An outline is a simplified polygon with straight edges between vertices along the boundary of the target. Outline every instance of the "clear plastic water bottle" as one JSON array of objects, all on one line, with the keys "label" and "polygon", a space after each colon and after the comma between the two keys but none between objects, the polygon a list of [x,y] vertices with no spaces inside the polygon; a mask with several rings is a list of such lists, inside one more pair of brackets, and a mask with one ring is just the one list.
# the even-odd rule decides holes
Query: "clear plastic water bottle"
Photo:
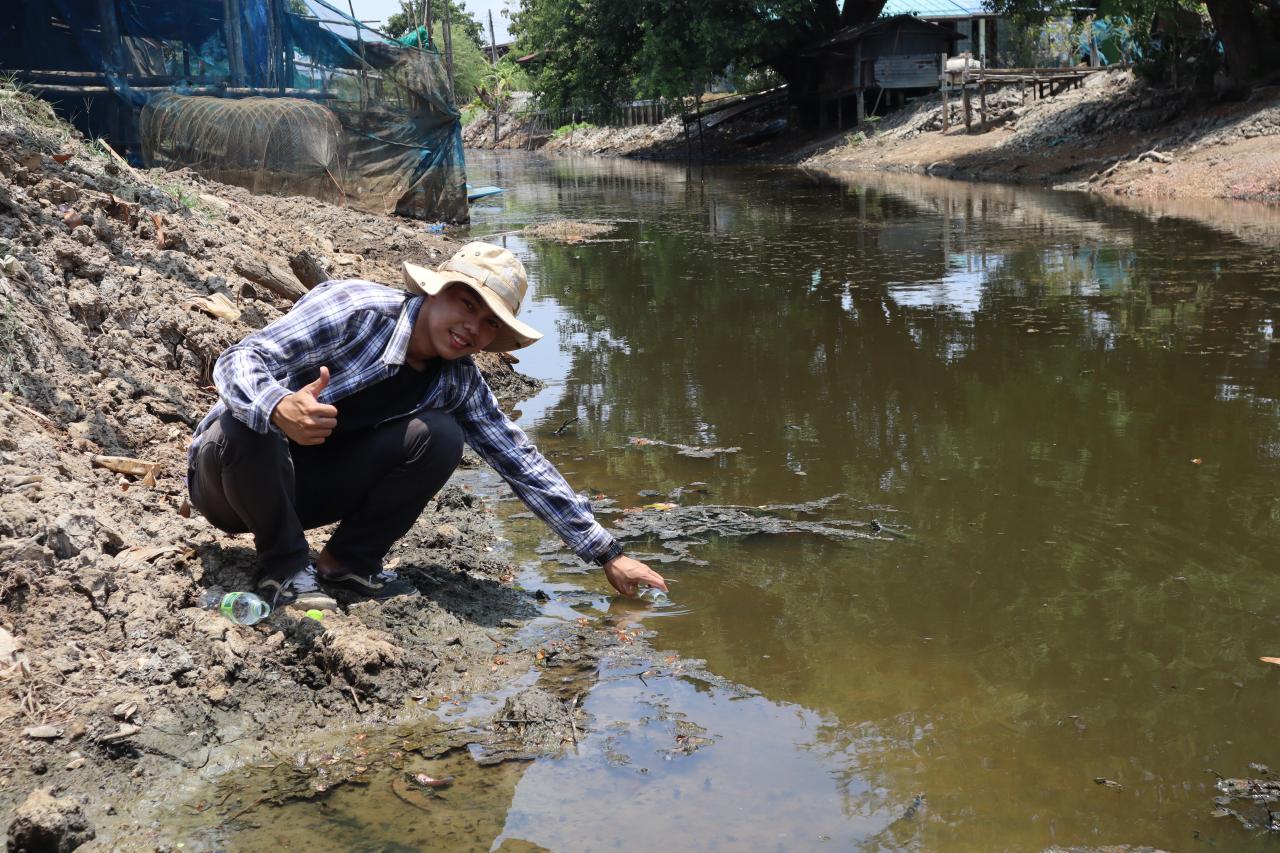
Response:
[{"label": "clear plastic water bottle", "polygon": [[202,599],[202,607],[219,613],[235,623],[243,625],[252,625],[265,619],[271,612],[270,606],[253,592],[225,592],[217,587],[208,589]]},{"label": "clear plastic water bottle", "polygon": [[641,584],[637,593],[637,597],[641,600],[655,606],[665,606],[671,603],[669,596],[659,588]]}]

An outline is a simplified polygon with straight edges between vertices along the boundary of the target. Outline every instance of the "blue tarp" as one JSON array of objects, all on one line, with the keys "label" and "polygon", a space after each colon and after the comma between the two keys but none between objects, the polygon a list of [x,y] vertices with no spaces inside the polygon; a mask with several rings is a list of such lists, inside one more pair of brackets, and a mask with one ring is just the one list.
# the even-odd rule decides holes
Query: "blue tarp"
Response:
[{"label": "blue tarp", "polygon": [[[324,0],[301,0],[309,14],[297,13],[298,3],[254,0],[106,0],[107,17],[101,0],[33,0],[18,13],[0,21],[0,67],[21,71],[69,71],[103,75],[110,89],[139,114],[154,95],[199,91],[202,95],[287,94],[282,90],[324,90],[309,96],[342,125],[345,197],[355,207],[431,218],[465,220],[467,211],[460,117],[453,104],[440,56],[383,37]],[[199,140],[153,140],[153,150],[186,151],[202,165],[215,161],[217,152],[198,152]],[[228,46],[226,11],[229,5],[239,9],[239,20],[232,23],[241,62],[232,64]],[[270,134],[278,150],[280,111],[273,111],[271,128],[247,123],[245,132]],[[172,99],[165,102],[168,116],[177,109]],[[103,39],[114,28],[121,38]]]}]

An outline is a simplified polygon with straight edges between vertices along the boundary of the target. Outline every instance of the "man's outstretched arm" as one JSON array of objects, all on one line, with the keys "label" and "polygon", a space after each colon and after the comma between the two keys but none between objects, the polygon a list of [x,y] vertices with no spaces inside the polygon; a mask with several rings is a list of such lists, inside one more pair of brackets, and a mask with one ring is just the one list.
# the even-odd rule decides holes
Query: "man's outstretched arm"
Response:
[{"label": "man's outstretched arm", "polygon": [[481,381],[464,406],[456,413],[468,442],[512,487],[521,500],[559,536],[582,560],[602,565],[608,580],[619,593],[632,597],[641,583],[667,590],[664,578],[645,564],[621,553],[620,545],[594,518],[588,501],[574,492],[559,472],[533,445],[522,430],[503,414],[488,387]]}]

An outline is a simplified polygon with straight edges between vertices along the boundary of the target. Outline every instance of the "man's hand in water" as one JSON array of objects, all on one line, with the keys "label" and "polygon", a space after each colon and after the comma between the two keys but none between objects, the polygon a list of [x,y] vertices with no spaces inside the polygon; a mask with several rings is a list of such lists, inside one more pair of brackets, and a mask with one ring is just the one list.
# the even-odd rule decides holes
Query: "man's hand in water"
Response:
[{"label": "man's hand in water", "polygon": [[272,413],[271,421],[298,445],[320,445],[327,439],[337,425],[337,410],[334,406],[320,403],[317,398],[329,383],[329,369],[321,366],[319,377],[311,383],[282,399]]},{"label": "man's hand in water", "polygon": [[604,565],[604,571],[609,582],[620,594],[630,597],[635,595],[640,583],[668,592],[668,587],[663,577],[641,562],[625,555],[619,555]]}]

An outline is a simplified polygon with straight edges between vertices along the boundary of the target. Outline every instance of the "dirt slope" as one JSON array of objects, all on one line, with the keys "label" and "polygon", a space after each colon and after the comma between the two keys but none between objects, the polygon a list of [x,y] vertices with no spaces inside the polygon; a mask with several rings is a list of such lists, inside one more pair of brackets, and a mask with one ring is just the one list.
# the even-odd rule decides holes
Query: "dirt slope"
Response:
[{"label": "dirt slope", "polygon": [[[207,373],[222,348],[287,311],[290,302],[235,272],[248,261],[280,265],[303,248],[320,258],[336,276],[397,282],[400,259],[439,260],[457,241],[425,232],[420,223],[353,212],[306,199],[261,198],[187,174],[137,174],[57,122],[41,102],[0,89],[0,616],[0,832],[12,826],[11,845],[20,849],[42,819],[65,844],[94,833],[97,849],[151,849],[157,828],[150,823],[179,777],[234,765],[272,745],[287,750],[320,729],[424,717],[440,703],[508,686],[534,668],[539,649],[517,638],[517,625],[537,611],[533,597],[513,587],[510,564],[492,553],[492,516],[476,494],[455,484],[445,488],[392,557],[425,594],[409,601],[359,605],[316,621],[286,610],[258,626],[240,627],[195,606],[207,586],[248,589],[255,564],[249,538],[224,536],[198,517],[183,517],[185,450],[192,427],[214,401]],[[570,729],[566,709],[561,719],[531,719],[516,732],[468,730],[446,746],[479,741],[503,755],[557,748]],[[498,393],[528,394],[534,384],[494,357],[481,366]],[[150,476],[122,473],[95,463],[102,456],[133,457],[155,465]],[[239,313],[233,320],[209,312],[222,307]],[[558,657],[573,667],[585,652]],[[31,792],[50,788],[57,800]]]},{"label": "dirt slope", "polygon": [[1094,74],[1082,87],[1045,100],[1023,99],[1017,87],[1007,87],[988,96],[990,126],[965,132],[961,105],[951,99],[951,128],[943,133],[941,102],[933,97],[886,117],[870,134],[848,133],[841,143],[805,160],[804,164],[829,168],[908,170],[968,179],[1036,183],[1122,195],[1280,201],[1280,87],[1259,88],[1245,103],[1219,103],[1179,92],[1152,89],[1125,70]]},{"label": "dirt slope", "polygon": [[[772,120],[786,116],[785,107],[774,114],[762,112],[735,119],[687,139],[677,116],[658,125],[623,128],[582,128],[555,136],[532,136],[517,121],[507,118],[498,147],[533,147],[550,152],[660,159],[792,163],[825,169],[915,171],[964,179],[1036,184],[1132,196],[1280,201],[1280,85],[1256,89],[1246,101],[1226,103],[1185,91],[1153,88],[1122,68],[1091,76],[1083,86],[1041,101],[1022,94],[1015,85],[992,91],[988,96],[989,126],[977,123],[978,100],[974,98],[974,131],[965,131],[960,100],[950,98],[950,128],[944,133],[940,100],[936,95],[917,100],[858,129],[841,132],[791,129],[756,142]],[[467,145],[492,149],[492,123],[484,116],[466,130]]]}]

